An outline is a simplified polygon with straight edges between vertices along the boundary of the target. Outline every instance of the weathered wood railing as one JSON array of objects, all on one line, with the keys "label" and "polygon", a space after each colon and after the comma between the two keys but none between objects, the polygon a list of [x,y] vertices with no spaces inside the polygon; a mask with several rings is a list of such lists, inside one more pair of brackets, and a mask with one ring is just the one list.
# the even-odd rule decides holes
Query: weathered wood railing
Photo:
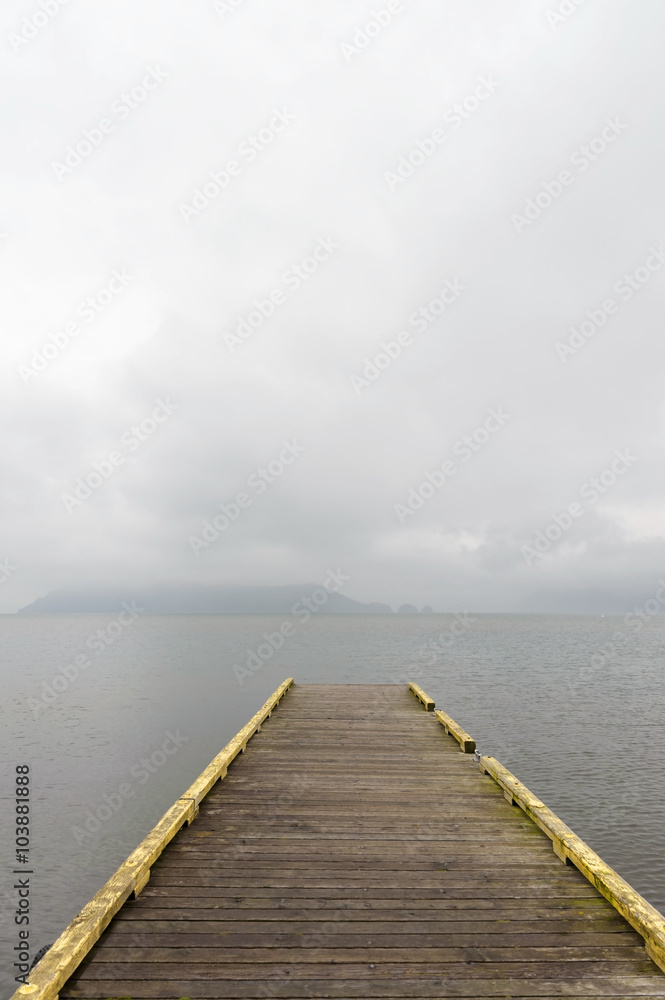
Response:
[{"label": "weathered wood railing", "polygon": [[[479,766],[481,771],[495,780],[503,790],[507,800],[524,811],[551,840],[554,852],[565,863],[571,863],[588,879],[643,938],[648,955],[665,972],[665,917],[635,890],[501,763],[492,756],[479,755]],[[476,743],[458,724],[442,711],[438,710],[434,713],[447,732],[457,740],[463,752],[474,752]],[[429,711],[434,711],[435,703],[418,685],[411,683],[410,689]]]}]

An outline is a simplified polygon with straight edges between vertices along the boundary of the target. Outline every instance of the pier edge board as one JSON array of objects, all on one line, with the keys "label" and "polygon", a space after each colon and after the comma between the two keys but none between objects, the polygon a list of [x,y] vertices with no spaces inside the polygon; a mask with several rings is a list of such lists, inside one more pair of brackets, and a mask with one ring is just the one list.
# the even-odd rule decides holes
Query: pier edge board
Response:
[{"label": "pier edge board", "polygon": [[285,680],[251,719],[214,759],[189,788],[167,811],[144,839],[64,930],[37,965],[28,974],[30,980],[15,991],[9,1000],[58,1000],[59,990],[70,978],[124,904],[132,895],[136,898],[149,879],[151,866],[186,822],[191,823],[197,814],[199,804],[218,780],[225,776],[228,766],[245,747],[294,683],[291,676]]},{"label": "pier edge board", "polygon": [[461,752],[466,753],[474,753],[476,749],[476,741],[449,716],[441,710],[435,710],[435,716],[442,725],[446,733],[453,736],[455,740],[459,743]]},{"label": "pier edge board", "polygon": [[[519,807],[550,839],[555,853],[563,863],[571,862],[611,904],[644,940],[647,955],[665,973],[665,917],[599,856],[514,775],[494,757],[479,755],[480,771],[491,777],[502,789],[506,800]],[[458,741],[463,752],[474,752],[475,743],[462,728],[440,709],[435,714],[448,733]],[[427,708],[434,703],[417,684],[410,683],[409,688]],[[463,742],[465,738],[473,743],[473,749],[466,751]]]},{"label": "pier edge board", "polygon": [[644,939],[647,954],[661,970],[665,973],[665,917],[613,869],[517,778],[495,758],[480,755],[479,768],[491,777],[503,789],[505,797],[519,807],[551,839],[554,852],[565,863],[571,862]]},{"label": "pier edge board", "polygon": [[433,711],[435,707],[435,702],[423,690],[419,685],[414,682],[409,682],[409,689],[422,704],[427,711]]}]

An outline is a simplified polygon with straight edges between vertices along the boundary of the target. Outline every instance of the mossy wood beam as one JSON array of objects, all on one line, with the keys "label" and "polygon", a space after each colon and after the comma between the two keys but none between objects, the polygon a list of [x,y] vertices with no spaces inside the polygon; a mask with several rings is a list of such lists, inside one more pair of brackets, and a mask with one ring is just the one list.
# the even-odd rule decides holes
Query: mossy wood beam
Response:
[{"label": "mossy wood beam", "polygon": [[183,825],[194,820],[198,812],[199,803],[216,783],[225,776],[228,767],[238,754],[244,751],[248,742],[270,715],[295,681],[288,677],[262,707],[214,759],[196,780],[165,814],[140,844],[72,921],[29,974],[29,981],[17,989],[10,1000],[57,1000],[59,989],[66,983],[126,901],[132,896],[136,897],[148,882],[151,867]]}]

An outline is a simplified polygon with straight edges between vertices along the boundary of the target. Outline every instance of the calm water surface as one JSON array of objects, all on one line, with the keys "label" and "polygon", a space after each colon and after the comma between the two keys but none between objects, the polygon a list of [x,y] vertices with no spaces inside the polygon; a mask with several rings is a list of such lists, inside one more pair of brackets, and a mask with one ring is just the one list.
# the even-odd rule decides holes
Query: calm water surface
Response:
[{"label": "calm water surface", "polygon": [[[95,633],[117,619],[115,615],[56,615],[35,617],[0,616],[0,693],[4,716],[1,791],[4,803],[0,836],[0,993],[6,998],[13,990],[14,907],[13,775],[16,764],[29,764],[32,784],[31,908],[30,939],[34,950],[53,941],[165,811],[287,675],[308,683],[394,683],[414,679],[475,737],[482,752],[496,756],[657,907],[665,912],[665,628],[656,617],[620,642],[604,665],[596,655],[622,625],[620,617],[475,615],[456,625],[454,616],[318,616],[305,624],[294,620],[296,631],[261,669],[239,684],[234,671],[285,619],[271,616],[140,616],[99,653],[93,649]],[[91,665],[68,679],[60,671],[86,653]]]}]

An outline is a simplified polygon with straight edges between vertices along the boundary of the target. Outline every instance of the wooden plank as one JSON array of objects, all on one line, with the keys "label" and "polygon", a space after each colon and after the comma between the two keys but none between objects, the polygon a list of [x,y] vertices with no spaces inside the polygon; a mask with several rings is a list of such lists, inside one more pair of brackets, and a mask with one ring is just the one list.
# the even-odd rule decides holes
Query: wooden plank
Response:
[{"label": "wooden plank", "polygon": [[[525,850],[530,851],[537,847],[541,853],[543,848],[536,836],[530,832],[522,841],[517,830],[500,831],[493,827],[471,830],[472,835],[465,837],[459,829],[438,837],[428,831],[424,833],[417,828],[393,829],[387,831],[369,830],[359,826],[355,833],[349,827],[336,832],[333,824],[328,824],[318,833],[319,851],[330,848],[331,853],[339,853],[348,844],[348,857],[363,856],[369,851],[375,851],[384,845],[387,856],[399,849],[400,843],[408,843],[403,856],[416,855],[418,845],[432,849],[451,851],[461,847],[474,847],[500,850],[526,843]],[[236,857],[269,856],[275,848],[272,835],[274,828],[272,824],[264,832],[253,830],[251,834],[243,833],[243,850],[236,848]],[[306,856],[312,851],[311,840],[315,828],[301,831],[289,828],[284,837],[281,846],[299,852],[302,844],[302,855]],[[217,827],[211,833],[216,837],[235,837],[241,828],[236,824]],[[266,843],[265,854],[261,854],[261,846]]]},{"label": "wooden plank", "polygon": [[[201,898],[201,888],[205,886],[207,898],[226,897],[237,899],[243,897],[269,899],[309,899],[348,900],[359,898],[377,900],[405,900],[405,887],[386,888],[382,887],[328,888],[323,894],[320,887],[314,886],[308,888],[294,887],[274,887],[246,886],[244,894],[237,886],[219,886],[201,876],[195,884],[188,878],[174,878],[151,882],[151,898],[158,889],[166,890],[168,895],[172,895],[175,886],[181,898]],[[517,886],[509,879],[499,884],[488,885],[481,879],[481,884],[442,888],[409,888],[408,895],[409,906],[413,905],[413,900],[426,900],[445,899],[449,900],[478,899],[482,900],[499,899],[532,899],[535,893],[547,894],[547,898],[566,898],[575,899],[587,896],[596,899],[596,890],[590,885],[575,882],[571,884],[568,880],[552,884],[541,881],[533,882],[529,885]]]},{"label": "wooden plank", "polygon": [[[210,961],[231,961],[233,956],[253,950],[252,960],[261,960],[262,953],[281,954],[284,950],[309,949],[313,942],[326,951],[328,960],[337,961],[362,949],[364,961],[377,950],[384,952],[377,961],[394,961],[465,960],[460,950],[481,946],[488,961],[493,953],[497,961],[515,960],[523,952],[521,960],[529,961],[557,959],[556,949],[561,949],[561,961],[586,960],[590,958],[625,959],[632,957],[644,960],[642,945],[629,928],[622,933],[594,933],[584,926],[572,930],[540,933],[495,927],[482,930],[471,927],[464,934],[448,928],[409,933],[408,924],[395,928],[392,933],[350,924],[344,933],[323,924],[323,929],[306,925],[298,929],[271,926],[262,931],[253,928],[228,930],[216,924],[204,930],[175,922],[169,929],[153,929],[148,921],[146,926],[133,926],[130,933],[122,933],[111,929],[105,938],[105,961],[131,961],[124,953],[132,949],[140,950],[141,961],[161,960],[163,949],[192,949],[197,960],[204,961],[204,955],[212,952]],[[510,948],[510,954],[500,954],[495,950]],[[225,955],[218,955],[221,944]]]},{"label": "wooden plank", "polygon": [[449,716],[441,710],[437,710],[434,715],[442,725],[446,733],[453,736],[460,746],[460,750],[464,753],[474,753],[476,748],[476,742],[470,735]]},{"label": "wooden plank", "polygon": [[419,685],[413,682],[410,682],[409,687],[410,691],[420,700],[427,711],[433,711],[435,707],[435,702],[428,696],[425,693]]},{"label": "wooden plank", "polygon": [[[515,920],[517,914],[524,914],[526,919],[535,919],[544,913],[556,915],[559,920],[574,914],[579,916],[588,915],[623,920],[598,893],[588,892],[585,896],[549,897],[542,902],[531,899],[503,897],[497,902],[496,897],[463,899],[438,896],[431,898],[409,898],[407,907],[401,900],[370,897],[363,895],[338,900],[318,897],[300,898],[287,896],[263,897],[249,894],[224,896],[207,894],[203,899],[197,894],[195,904],[186,894],[172,895],[168,889],[158,888],[146,893],[135,907],[126,908],[123,912],[123,921],[133,919],[135,915],[144,920],[147,912],[159,914],[169,909],[186,908],[181,911],[191,915],[193,907],[208,917],[211,912],[215,914],[215,919],[244,919],[247,911],[271,915],[271,919],[289,919],[294,911],[305,914],[308,920],[333,919],[333,913],[347,914],[349,919],[389,919],[391,915],[405,919],[480,919],[483,913],[497,914],[497,918]],[[150,906],[148,911],[143,909],[144,904]]]},{"label": "wooden plank", "polygon": [[[585,933],[585,943],[611,944],[622,938],[634,945],[635,936],[618,914],[613,919],[598,914],[590,919],[561,919],[561,914],[550,914],[551,919],[529,920],[523,913],[518,920],[514,912],[508,917],[500,918],[489,912],[485,919],[476,916],[471,920],[463,920],[450,914],[450,920],[435,919],[423,920],[396,918],[385,920],[351,919],[344,919],[342,911],[334,911],[333,915],[321,915],[319,922],[325,929],[325,935],[337,940],[346,939],[356,934],[369,936],[374,940],[377,936],[409,938],[416,935],[425,945],[426,938],[444,935],[447,943],[454,943],[455,936],[461,937],[492,935],[492,943],[498,937],[517,937],[561,938],[571,943],[570,935]],[[223,936],[225,941],[250,935],[268,936],[279,944],[286,936],[322,933],[307,911],[299,911],[297,918],[274,914],[267,920],[265,911],[255,911],[221,919],[212,911],[180,909],[169,917],[169,911],[149,911],[141,916],[134,912],[134,918],[115,922],[110,926],[107,939],[118,946],[123,937],[138,942],[138,935],[162,935],[176,932],[184,935]],[[347,946],[352,947],[356,939],[347,941]],[[510,924],[509,934],[505,924],[508,920]],[[257,919],[257,913],[262,913],[263,919]]]},{"label": "wooden plank", "polygon": [[481,756],[479,767],[499,784],[514,803],[520,807],[552,841],[554,850],[558,857],[565,862],[570,861],[605,897],[644,939],[647,953],[660,968],[665,971],[665,917],[652,906],[593,851],[539,799],[507,769],[492,757]]},{"label": "wooden plank", "polygon": [[[170,935],[168,945],[154,947],[140,941],[134,946],[117,947],[117,939],[105,941],[103,961],[90,964],[84,971],[86,979],[108,978],[107,967],[131,966],[146,979],[160,977],[163,973],[160,967],[177,965],[188,968],[190,975],[198,969],[202,979],[212,973],[223,975],[230,966],[233,976],[242,975],[248,965],[254,973],[257,966],[283,964],[292,966],[292,975],[309,975],[308,965],[325,966],[334,973],[334,967],[358,963],[371,964],[384,971],[403,972],[398,966],[426,965],[431,973],[439,969],[444,976],[452,971],[445,967],[452,965],[457,979],[467,975],[492,973],[491,965],[505,963],[524,967],[552,965],[561,977],[579,974],[580,962],[593,963],[596,969],[623,974],[637,971],[648,974],[650,963],[641,945],[621,946],[587,945],[583,938],[581,944],[546,946],[537,944],[498,946],[471,937],[466,945],[453,947],[439,941],[435,946],[382,947],[359,942],[355,947],[336,947],[322,943],[320,935],[313,931],[308,940],[266,947],[247,939],[245,946],[234,945],[225,940],[212,947],[208,945],[181,946],[176,944],[179,935]],[[461,969],[471,963],[477,969]]]},{"label": "wooden plank", "polygon": [[287,678],[262,707],[234,738],[219,753],[184,794],[183,799],[191,798],[197,807],[217,781],[226,776],[228,767],[240,752],[244,751],[249,740],[260,728],[287,692],[294,682],[293,678]]},{"label": "wooden plank", "polygon": [[[182,829],[171,846],[152,866],[151,878],[138,899],[125,905],[61,991],[61,1000],[212,998],[319,997],[324,998],[417,997],[665,997],[665,977],[645,954],[641,938],[579,870],[560,866],[548,839],[529,816],[506,802],[504,787],[481,776],[461,742],[441,740],[439,716],[420,711],[411,687],[298,686],[261,736],[201,802],[197,822]],[[197,807],[197,788],[190,800]]]},{"label": "wooden plank", "polygon": [[[392,891],[402,898],[411,894],[430,892],[450,894],[456,891],[483,889],[501,891],[505,889],[524,895],[559,890],[565,894],[582,893],[583,887],[578,883],[572,884],[564,875],[559,879],[552,876],[516,879],[510,872],[487,876],[483,873],[446,880],[444,885],[440,880],[430,879],[419,881],[408,878],[373,879],[331,878],[310,878],[299,880],[298,890],[292,889],[293,878],[268,877],[236,879],[212,875],[179,874],[159,873],[151,879],[155,886],[170,886],[175,888],[228,889],[233,892],[245,889],[252,892],[275,891],[284,895],[288,891],[307,893],[348,892],[361,889],[363,893]],[[346,887],[343,891],[336,888],[341,881]]]},{"label": "wooden plank", "polygon": [[608,1000],[612,998],[665,997],[665,992],[654,991],[652,980],[617,977],[602,977],[592,982],[585,978],[565,981],[540,981],[506,978],[491,980],[448,983],[439,976],[427,979],[421,976],[414,978],[398,977],[396,981],[316,980],[311,978],[303,982],[294,982],[285,972],[277,971],[269,980],[237,982],[224,980],[199,981],[171,975],[165,983],[115,979],[86,985],[85,992],[65,995],[88,1000],[129,1000],[140,997],[146,1000],[172,1000],[176,997],[183,997],[187,1000],[235,1000],[273,997],[282,1000],[303,1000],[314,997],[325,997],[331,1000],[368,1000],[373,997],[390,999],[463,998],[467,1000],[484,1000],[488,998],[539,998],[543,1000],[564,997],[568,1000]]},{"label": "wooden plank", "polygon": [[140,845],[73,920],[29,975],[29,981],[18,988],[13,997],[56,998],[59,988],[72,974],[130,895],[142,887],[150,870],[150,865],[193,812],[193,803],[179,801],[162,818]]},{"label": "wooden plank", "polygon": [[[421,875],[425,872],[446,871],[450,872],[489,871],[521,872],[526,875],[535,876],[552,871],[552,865],[548,856],[541,853],[539,844],[538,857],[528,858],[528,851],[524,862],[520,863],[512,850],[502,856],[498,851],[491,865],[487,861],[484,866],[479,866],[477,857],[471,855],[466,858],[454,859],[447,855],[445,859],[423,860],[422,866],[415,867],[416,861],[406,862],[401,866],[398,859],[381,861],[369,860],[365,862],[349,859],[332,862],[324,857],[303,855],[300,860],[306,861],[309,873],[323,874],[337,878],[363,876],[367,874],[380,878],[395,873]],[[251,874],[255,877],[270,870],[277,864],[284,877],[294,877],[303,871],[300,865],[296,868],[289,868],[294,862],[292,855],[271,855],[262,860],[254,860],[202,851],[200,852],[172,853],[167,862],[160,867],[161,872],[167,870],[167,864],[172,871],[177,866],[179,870],[194,869],[199,871],[204,864],[208,871],[223,870],[227,873]]]},{"label": "wooden plank", "polygon": [[190,823],[196,815],[201,799],[218,779],[226,774],[226,768],[270,715],[293,683],[293,678],[288,678],[236,736],[227,745],[197,780],[162,817],[153,829],[92,899],[65,929],[38,964],[29,972],[29,981],[16,990],[13,997],[35,1000],[55,1000],[60,988],[72,974],[131,894],[137,895],[146,884],[152,865],[185,822]]},{"label": "wooden plank", "polygon": [[468,1000],[485,1000],[489,998],[538,998],[542,1000],[565,997],[569,1000],[605,1000],[641,997],[655,998],[665,996],[665,989],[654,986],[653,979],[610,975],[590,980],[582,974],[578,979],[556,980],[502,977],[492,980],[446,981],[439,975],[425,977],[420,974],[415,978],[399,975],[392,980],[350,979],[318,980],[311,977],[301,982],[293,981],[287,970],[273,970],[271,977],[258,982],[250,980],[237,981],[221,979],[204,981],[188,979],[186,969],[178,976],[171,975],[163,982],[116,978],[87,983],[84,992],[63,993],[63,999],[108,1000],[113,997],[122,1000],[174,1000],[177,996],[193,1000],[254,1000],[271,997],[281,1000],[303,1000],[314,997],[325,997],[331,1000],[369,1000],[373,998],[424,1000],[428,998],[464,998]]},{"label": "wooden plank", "polygon": [[[426,970],[422,969],[419,962],[407,959],[402,962],[377,961],[335,962],[319,954],[316,961],[290,961],[286,962],[256,961],[252,958],[253,949],[247,949],[244,962],[214,962],[195,963],[189,958],[176,963],[131,961],[125,964],[117,961],[91,963],[84,969],[85,977],[74,976],[74,982],[85,982],[85,997],[91,983],[95,981],[111,981],[131,975],[141,982],[158,981],[170,983],[177,968],[186,969],[190,980],[251,980],[260,982],[288,976],[293,981],[315,979],[334,982],[338,979],[372,980],[381,979],[398,980],[411,973],[455,980],[456,985],[466,980],[501,980],[507,972],[518,979],[565,981],[570,980],[577,982],[584,977],[615,979],[631,975],[639,979],[650,978],[657,991],[660,983],[649,976],[651,965],[642,948],[642,960],[589,960],[585,969],[582,962],[541,961],[529,962],[486,961],[478,949],[467,949],[466,954],[457,961],[447,962],[432,958],[426,962]],[[648,995],[665,995],[665,984],[662,992]],[[482,989],[481,983],[476,982],[476,990]],[[68,992],[63,990],[62,997],[68,997]],[[220,948],[219,952],[223,955],[226,949]]]}]

